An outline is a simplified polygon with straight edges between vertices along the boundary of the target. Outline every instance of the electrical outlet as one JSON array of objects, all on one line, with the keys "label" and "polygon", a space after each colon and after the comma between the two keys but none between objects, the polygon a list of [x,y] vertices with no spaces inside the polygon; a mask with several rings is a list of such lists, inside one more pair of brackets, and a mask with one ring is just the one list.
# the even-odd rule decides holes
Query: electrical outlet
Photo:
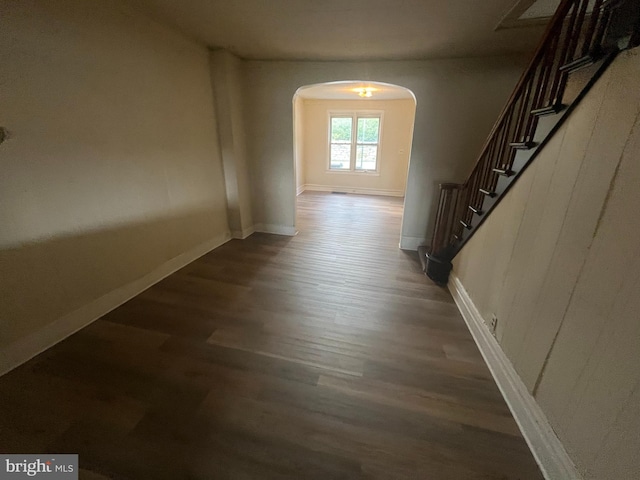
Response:
[{"label": "electrical outlet", "polygon": [[497,324],[498,320],[496,315],[494,313],[491,318],[490,327],[491,333],[495,335],[497,327]]}]

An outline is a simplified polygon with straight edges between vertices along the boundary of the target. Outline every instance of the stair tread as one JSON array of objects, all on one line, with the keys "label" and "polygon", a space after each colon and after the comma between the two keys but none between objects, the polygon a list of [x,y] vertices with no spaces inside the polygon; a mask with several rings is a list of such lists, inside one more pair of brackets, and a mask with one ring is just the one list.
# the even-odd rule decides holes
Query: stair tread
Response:
[{"label": "stair tread", "polygon": [[603,52],[590,52],[585,55],[581,57],[572,60],[559,67],[559,70],[565,72],[570,73],[582,68],[589,66],[593,64],[599,60],[604,56]]},{"label": "stair tread", "polygon": [[544,107],[532,110],[531,113],[532,115],[539,116],[558,114],[560,112],[567,106],[563,104],[555,104],[549,105]]},{"label": "stair tread", "polygon": [[500,175],[501,175],[509,177],[514,175],[515,173],[513,170],[509,169],[503,169],[495,168],[492,170]]},{"label": "stair tread", "polygon": [[494,197],[498,194],[496,192],[480,188],[479,190],[481,193],[490,197]]},{"label": "stair tread", "polygon": [[530,149],[536,147],[538,144],[536,142],[530,141],[526,141],[522,142],[514,142],[510,143],[510,147],[517,149]]}]

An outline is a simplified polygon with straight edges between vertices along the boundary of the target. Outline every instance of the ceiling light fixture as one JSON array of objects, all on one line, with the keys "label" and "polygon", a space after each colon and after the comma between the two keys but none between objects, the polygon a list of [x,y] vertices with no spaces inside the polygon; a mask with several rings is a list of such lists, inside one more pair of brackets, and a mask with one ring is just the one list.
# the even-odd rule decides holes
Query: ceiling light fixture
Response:
[{"label": "ceiling light fixture", "polygon": [[372,97],[373,92],[377,91],[379,89],[372,87],[360,87],[358,88],[354,88],[353,91],[357,93],[358,93],[359,96],[363,98],[367,98]]}]

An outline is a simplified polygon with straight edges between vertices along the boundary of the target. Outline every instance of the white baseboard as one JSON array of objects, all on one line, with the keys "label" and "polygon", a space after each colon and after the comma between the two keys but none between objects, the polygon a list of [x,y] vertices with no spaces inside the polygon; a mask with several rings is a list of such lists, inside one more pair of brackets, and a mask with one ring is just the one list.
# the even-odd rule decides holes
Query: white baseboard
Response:
[{"label": "white baseboard", "polygon": [[334,192],[345,193],[368,195],[403,197],[405,193],[403,190],[396,190],[376,189],[360,187],[336,186],[326,185],[306,184],[298,188],[304,191]]},{"label": "white baseboard", "polygon": [[251,226],[240,231],[241,230],[235,230],[231,231],[231,237],[235,239],[245,239],[255,232],[255,226]]},{"label": "white baseboard", "polygon": [[225,243],[230,239],[230,234],[227,232],[173,258],[146,275],[134,281],[108,293],[88,304],[48,324],[34,333],[11,344],[0,351],[0,375],[3,375],[22,364],[76,332],[124,303],[159,281],[212,250]]},{"label": "white baseboard", "polygon": [[297,196],[304,192],[305,190],[306,185],[301,185],[297,187],[296,192],[296,196]]},{"label": "white baseboard", "polygon": [[448,287],[473,337],[532,453],[546,480],[583,480],[541,409],[522,381],[504,352],[489,330],[482,317],[457,276],[452,272],[449,280]]},{"label": "white baseboard", "polygon": [[267,233],[280,235],[293,236],[297,235],[297,231],[294,226],[290,226],[271,224],[257,224],[253,227],[255,232]]},{"label": "white baseboard", "polygon": [[403,250],[407,250],[416,251],[418,247],[427,244],[427,239],[420,237],[401,236],[400,241],[399,248]]}]

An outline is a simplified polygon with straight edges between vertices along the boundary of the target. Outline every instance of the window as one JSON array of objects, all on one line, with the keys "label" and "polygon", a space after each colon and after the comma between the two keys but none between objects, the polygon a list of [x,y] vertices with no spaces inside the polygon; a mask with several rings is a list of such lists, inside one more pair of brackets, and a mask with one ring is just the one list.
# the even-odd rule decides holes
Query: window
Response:
[{"label": "window", "polygon": [[330,114],[330,170],[341,171],[377,171],[381,120],[381,114]]}]

